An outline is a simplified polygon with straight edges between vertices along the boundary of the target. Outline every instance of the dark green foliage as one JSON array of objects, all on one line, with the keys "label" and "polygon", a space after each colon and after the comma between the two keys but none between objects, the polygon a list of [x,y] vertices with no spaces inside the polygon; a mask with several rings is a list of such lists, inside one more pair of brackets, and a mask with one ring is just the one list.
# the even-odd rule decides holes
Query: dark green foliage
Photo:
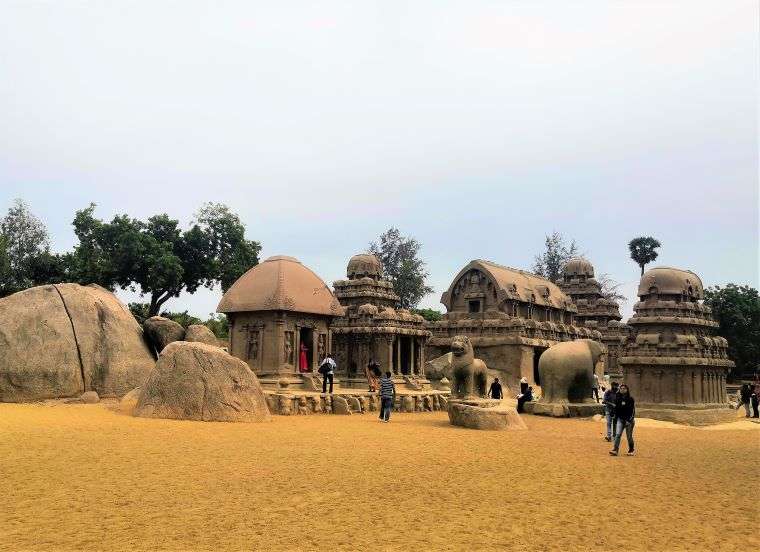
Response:
[{"label": "dark green foliage", "polygon": [[555,231],[551,234],[545,236],[545,250],[542,254],[535,256],[532,270],[536,274],[545,278],[554,283],[561,279],[564,265],[572,258],[578,256],[578,247],[573,239],[568,245],[561,233]]},{"label": "dark green foliage", "polygon": [[423,309],[412,309],[412,313],[422,316],[426,321],[434,322],[437,321],[442,320],[443,315],[440,311],[433,309],[425,308]]},{"label": "dark green foliage", "polygon": [[[189,314],[187,310],[179,313],[169,312],[161,312],[160,316],[171,319],[186,328],[192,324],[202,324],[208,327],[217,337],[224,338],[229,337],[229,327],[227,317],[223,314],[211,313],[209,319],[204,321],[199,318]],[[150,307],[149,303],[132,302],[127,306],[139,324],[142,325],[146,319],[153,315],[149,314]]]},{"label": "dark green foliage", "polygon": [[421,245],[415,238],[402,236],[398,229],[392,227],[385,233],[380,236],[379,243],[372,242],[369,247],[369,251],[379,259],[383,266],[384,276],[393,284],[395,293],[400,297],[400,307],[408,309],[415,307],[426,294],[433,292],[433,288],[426,285],[426,278],[430,275],[425,269],[425,263],[418,256]]},{"label": "dark green foliage", "polygon": [[736,364],[735,374],[741,377],[749,377],[760,368],[760,297],[757,290],[749,286],[729,283],[725,287],[715,286],[710,287],[705,290],[705,304],[711,307],[713,311],[713,315],[720,324],[718,334],[728,339],[728,350],[731,358]]},{"label": "dark green foliage", "polygon": [[641,274],[643,277],[645,265],[655,260],[658,256],[657,248],[661,247],[661,243],[656,239],[652,237],[637,237],[630,241],[628,245],[631,259],[635,261],[639,266],[641,270]]},{"label": "dark green foliage", "polygon": [[93,217],[95,205],[91,204],[88,208],[77,212],[74,222],[75,232],[80,241],[71,257],[72,276],[82,284],[94,282],[112,290],[118,287],[139,291],[150,296],[148,315],[156,315],[167,300],[179,296],[182,291],[193,293],[201,286],[212,288],[218,281],[225,289],[248,269],[258,263],[259,243],[244,239],[244,227],[239,218],[224,205],[206,204],[196,216],[196,222],[186,231],[180,230],[178,221],[164,214],[151,217],[145,222],[130,218],[126,215],[117,215],[109,224]]}]

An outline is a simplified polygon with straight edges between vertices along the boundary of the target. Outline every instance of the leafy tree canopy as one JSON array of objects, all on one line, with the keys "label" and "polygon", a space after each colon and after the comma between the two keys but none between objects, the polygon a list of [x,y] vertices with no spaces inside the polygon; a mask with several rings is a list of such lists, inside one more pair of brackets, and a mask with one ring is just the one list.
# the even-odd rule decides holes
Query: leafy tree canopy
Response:
[{"label": "leafy tree canopy", "polygon": [[643,236],[632,239],[628,245],[631,259],[635,261],[639,266],[641,270],[642,277],[644,273],[644,267],[651,262],[655,260],[658,256],[657,248],[661,247],[661,243],[655,238],[647,236]]},{"label": "leafy tree canopy", "polygon": [[418,256],[421,245],[415,238],[402,236],[398,229],[392,227],[381,235],[378,242],[372,242],[369,246],[369,251],[377,257],[382,263],[385,277],[392,282],[395,292],[400,298],[400,307],[408,309],[416,307],[425,295],[433,292],[433,288],[427,285],[426,280],[429,274],[426,270],[426,265]]},{"label": "leafy tree canopy", "polygon": [[204,206],[196,215],[196,222],[183,232],[177,221],[164,214],[154,215],[144,222],[125,215],[118,215],[110,222],[104,222],[94,217],[95,204],[75,213],[74,226],[79,242],[71,256],[71,273],[76,280],[84,284],[94,282],[112,290],[118,287],[139,291],[150,296],[148,316],[156,315],[170,298],[179,296],[182,291],[193,293],[201,286],[211,288],[217,282],[227,287],[246,271],[258,262],[259,243],[244,239],[244,227],[237,216],[225,206],[211,203]]},{"label": "leafy tree canopy", "polygon": [[748,377],[760,368],[760,297],[757,290],[749,286],[730,283],[724,287],[716,286],[708,287],[705,291],[705,304],[712,308],[713,315],[719,323],[719,334],[727,339],[729,355],[736,363],[735,373],[741,376]]},{"label": "leafy tree canopy", "polygon": [[443,316],[441,311],[433,309],[426,308],[422,309],[412,309],[412,313],[422,316],[425,320],[433,322],[441,320]]},{"label": "leafy tree canopy", "polygon": [[578,256],[578,248],[574,239],[568,244],[561,233],[556,231],[545,237],[545,249],[542,254],[535,256],[532,270],[536,274],[545,278],[555,283],[561,279],[564,266],[571,258]]}]

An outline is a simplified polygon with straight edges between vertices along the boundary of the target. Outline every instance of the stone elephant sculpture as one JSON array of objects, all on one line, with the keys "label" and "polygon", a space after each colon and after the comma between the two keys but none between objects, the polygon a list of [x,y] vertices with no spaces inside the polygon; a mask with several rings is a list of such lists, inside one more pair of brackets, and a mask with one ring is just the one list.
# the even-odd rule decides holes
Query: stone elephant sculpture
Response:
[{"label": "stone elephant sculpture", "polygon": [[553,403],[572,403],[593,402],[591,398],[591,390],[593,383],[594,367],[605,352],[605,347],[599,342],[587,339],[558,343],[547,350],[540,356],[538,369],[542,393],[540,402]]},{"label": "stone elephant sculpture", "polygon": [[451,352],[451,372],[452,378],[451,397],[466,400],[485,397],[488,377],[486,364],[480,359],[475,359],[473,347],[468,337],[464,336],[456,336],[452,339]]}]

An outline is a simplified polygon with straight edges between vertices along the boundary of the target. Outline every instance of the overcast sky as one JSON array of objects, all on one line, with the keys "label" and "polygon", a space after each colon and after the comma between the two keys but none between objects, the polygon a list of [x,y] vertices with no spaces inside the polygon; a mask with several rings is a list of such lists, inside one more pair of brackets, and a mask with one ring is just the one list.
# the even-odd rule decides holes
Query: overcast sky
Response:
[{"label": "overcast sky", "polygon": [[[263,258],[280,253],[296,256],[329,283],[344,276],[346,261],[391,225],[420,240],[435,292],[422,303],[435,308],[456,272],[471,259],[482,258],[527,270],[553,229],[576,240],[598,271],[624,283],[629,316],[640,270],[628,257],[627,241],[640,234],[655,236],[664,244],[656,264],[695,270],[707,285],[734,282],[758,285],[758,1],[442,2],[37,2],[4,0],[0,2],[0,211],[19,196],[48,225],[55,251],[65,251],[76,243],[71,224],[75,211],[94,201],[102,219],[124,212],[141,219],[163,211],[187,224],[204,201],[226,202],[246,223],[248,236],[263,243]],[[165,307],[205,316],[216,308],[220,292],[204,290],[169,301]]]}]

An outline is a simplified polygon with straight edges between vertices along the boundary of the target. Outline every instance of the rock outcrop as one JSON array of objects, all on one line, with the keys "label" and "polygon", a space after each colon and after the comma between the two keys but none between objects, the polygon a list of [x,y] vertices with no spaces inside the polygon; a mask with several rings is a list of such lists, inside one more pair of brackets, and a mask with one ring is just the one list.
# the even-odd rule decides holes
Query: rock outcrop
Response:
[{"label": "rock outcrop", "polygon": [[516,401],[507,399],[503,400],[481,400],[472,401],[452,400],[448,402],[448,412],[450,424],[471,429],[488,430],[528,429],[525,423],[516,410]]},{"label": "rock outcrop", "polygon": [[111,293],[97,285],[57,284],[31,288],[0,300],[0,402],[20,402],[54,398],[77,397],[87,391],[95,391],[102,397],[120,396],[144,382],[155,362],[143,337],[143,332],[127,308]]},{"label": "rock outcrop", "polygon": [[188,325],[185,333],[184,340],[188,342],[199,342],[214,346],[218,346],[218,340],[214,334],[207,326],[200,324]]},{"label": "rock outcrop", "polygon": [[255,375],[246,364],[217,347],[195,342],[176,341],[168,345],[162,352],[146,383],[142,387],[134,412],[134,416],[208,421],[257,422],[270,420],[270,413],[264,393]]},{"label": "rock outcrop", "polygon": [[153,347],[157,354],[162,352],[165,347],[172,342],[184,340],[186,332],[182,325],[170,319],[159,316],[154,316],[147,319],[143,324],[143,329],[148,340]]}]

